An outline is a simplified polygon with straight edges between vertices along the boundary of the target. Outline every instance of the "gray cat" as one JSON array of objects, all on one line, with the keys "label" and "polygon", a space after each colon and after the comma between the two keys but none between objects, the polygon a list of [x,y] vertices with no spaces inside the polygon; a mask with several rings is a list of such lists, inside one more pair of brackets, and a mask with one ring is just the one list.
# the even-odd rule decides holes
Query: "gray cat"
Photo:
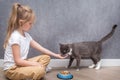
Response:
[{"label": "gray cat", "polygon": [[88,67],[91,68],[100,69],[100,58],[101,60],[100,56],[102,49],[102,43],[111,37],[115,31],[115,30],[117,26],[118,25],[114,25],[110,33],[108,34],[100,40],[99,41],[95,41],[83,42],[74,43],[68,44],[61,44],[60,42],[60,49],[61,55],[66,55],[66,54],[70,55],[69,65],[67,67],[69,68],[71,65],[74,59],[76,59],[76,63],[77,62],[76,64],[77,68],[78,71],[80,67],[80,62],[81,58],[90,58],[93,62],[94,63],[90,66]]}]

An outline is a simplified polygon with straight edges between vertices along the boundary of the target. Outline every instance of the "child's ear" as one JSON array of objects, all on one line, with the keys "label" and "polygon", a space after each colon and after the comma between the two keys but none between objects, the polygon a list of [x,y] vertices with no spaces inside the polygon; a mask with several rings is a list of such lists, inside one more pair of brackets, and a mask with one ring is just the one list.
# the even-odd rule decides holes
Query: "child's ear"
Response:
[{"label": "child's ear", "polygon": [[23,20],[19,20],[19,25],[22,26],[23,24]]}]

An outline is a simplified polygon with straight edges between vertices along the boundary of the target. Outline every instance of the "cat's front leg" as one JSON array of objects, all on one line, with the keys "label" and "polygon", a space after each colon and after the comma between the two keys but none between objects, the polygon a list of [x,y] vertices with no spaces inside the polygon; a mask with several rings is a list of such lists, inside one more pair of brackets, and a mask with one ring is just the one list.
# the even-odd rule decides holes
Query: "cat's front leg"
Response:
[{"label": "cat's front leg", "polygon": [[77,61],[76,65],[77,69],[76,71],[79,71],[80,69],[80,59],[82,58],[76,58],[76,63]]},{"label": "cat's front leg", "polygon": [[69,68],[74,60],[74,58],[70,57],[69,63],[67,67],[68,68]]}]

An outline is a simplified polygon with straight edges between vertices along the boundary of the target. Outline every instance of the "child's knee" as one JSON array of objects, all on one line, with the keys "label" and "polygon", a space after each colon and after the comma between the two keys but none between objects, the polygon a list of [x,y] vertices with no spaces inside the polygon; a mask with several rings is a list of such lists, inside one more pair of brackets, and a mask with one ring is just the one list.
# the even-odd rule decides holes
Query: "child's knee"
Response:
[{"label": "child's knee", "polygon": [[51,57],[48,55],[46,55],[46,57],[50,62]]},{"label": "child's knee", "polygon": [[52,58],[48,55],[44,55],[42,56],[46,59],[44,60],[50,61],[51,59]]}]

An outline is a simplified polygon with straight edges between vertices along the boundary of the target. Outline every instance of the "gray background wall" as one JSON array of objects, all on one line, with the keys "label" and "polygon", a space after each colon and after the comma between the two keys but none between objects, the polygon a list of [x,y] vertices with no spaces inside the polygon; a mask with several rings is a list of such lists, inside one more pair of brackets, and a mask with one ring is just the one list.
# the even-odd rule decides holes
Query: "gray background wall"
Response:
[{"label": "gray background wall", "polygon": [[[19,2],[22,4],[29,5],[34,11],[36,15],[36,22],[33,27],[29,32],[33,38],[37,41],[43,46],[54,52],[59,53],[59,43],[68,43],[77,42],[99,40],[109,32],[114,24],[117,24],[118,26],[115,33],[112,38],[111,38],[104,43],[103,46],[102,58],[107,59],[119,59],[120,57],[120,10],[120,0],[23,0],[0,0],[0,59],[3,59],[4,51],[3,47],[2,47],[6,32],[7,26],[8,17],[11,10],[12,4],[15,2]],[[30,50],[29,57],[33,57],[34,56],[39,55],[39,52],[31,48]]]}]

